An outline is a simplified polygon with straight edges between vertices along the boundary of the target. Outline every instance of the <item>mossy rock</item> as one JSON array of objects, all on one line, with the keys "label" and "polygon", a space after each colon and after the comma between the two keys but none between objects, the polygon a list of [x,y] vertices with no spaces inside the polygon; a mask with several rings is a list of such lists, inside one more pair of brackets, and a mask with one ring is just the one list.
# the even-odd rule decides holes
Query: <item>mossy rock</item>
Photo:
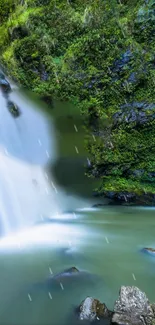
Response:
[{"label": "mossy rock", "polygon": [[20,116],[21,113],[19,108],[16,104],[11,101],[8,101],[7,105],[9,110],[12,115],[12,116],[16,118]]}]

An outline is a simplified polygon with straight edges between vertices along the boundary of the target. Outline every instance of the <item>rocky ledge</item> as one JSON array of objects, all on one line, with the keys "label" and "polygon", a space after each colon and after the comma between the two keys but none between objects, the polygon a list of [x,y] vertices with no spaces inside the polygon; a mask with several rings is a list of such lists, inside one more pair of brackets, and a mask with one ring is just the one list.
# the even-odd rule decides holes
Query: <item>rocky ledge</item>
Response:
[{"label": "rocky ledge", "polygon": [[91,297],[88,297],[80,304],[78,312],[79,312],[78,316],[81,321],[86,321],[91,322],[100,321],[104,324],[115,325],[155,325],[155,304],[151,304],[148,299],[145,293],[138,288],[133,286],[132,287],[128,286],[122,286],[119,293],[119,296],[114,305],[114,311],[109,311],[105,304],[100,302],[100,301]]},{"label": "rocky ledge", "polygon": [[150,206],[154,206],[155,204],[155,194],[149,193],[145,193],[139,194],[127,192],[126,191],[122,192],[108,191],[104,191],[104,193],[102,193],[102,197],[103,195],[106,197],[111,200],[113,204],[118,204],[123,205],[121,204],[130,205],[139,205]]}]

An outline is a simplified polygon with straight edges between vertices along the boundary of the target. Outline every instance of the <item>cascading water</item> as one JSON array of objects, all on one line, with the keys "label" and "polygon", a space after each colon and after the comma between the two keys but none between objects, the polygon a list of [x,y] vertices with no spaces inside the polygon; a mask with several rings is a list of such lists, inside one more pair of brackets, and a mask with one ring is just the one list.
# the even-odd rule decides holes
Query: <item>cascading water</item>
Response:
[{"label": "cascading water", "polygon": [[[0,106],[1,104],[0,116],[0,204],[1,233],[6,235],[12,232],[17,231],[43,221],[57,216],[67,209],[75,209],[86,203],[75,197],[69,197],[58,187],[52,175],[47,173],[48,164],[53,165],[57,159],[56,144],[56,135],[52,121],[49,124],[47,119],[30,100],[15,88],[7,97],[1,91],[0,96]],[[7,105],[8,99],[17,105],[21,109],[21,114],[18,118],[14,118],[8,109]]]},{"label": "cascading water", "polygon": [[54,134],[48,137],[49,127],[42,114],[31,109],[33,105],[29,101],[15,92],[12,92],[8,97],[21,108],[21,116],[18,118],[13,118],[7,107],[7,99],[0,92],[0,103],[1,107],[0,114],[0,197],[0,209],[1,231],[4,235],[31,225],[40,220],[45,216],[49,217],[60,212],[58,194],[53,180],[48,177],[45,169],[50,159],[50,163],[55,161],[56,155],[56,151]]}]

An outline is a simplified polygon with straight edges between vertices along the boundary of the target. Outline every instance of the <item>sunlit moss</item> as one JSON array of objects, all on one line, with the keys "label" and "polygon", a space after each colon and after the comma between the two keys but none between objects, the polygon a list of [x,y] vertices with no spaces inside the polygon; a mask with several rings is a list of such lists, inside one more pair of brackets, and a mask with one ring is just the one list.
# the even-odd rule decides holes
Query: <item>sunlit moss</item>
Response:
[{"label": "sunlit moss", "polygon": [[[48,98],[57,97],[63,99],[73,100],[83,115],[87,132],[86,146],[91,158],[92,167],[88,174],[101,180],[100,190],[143,192],[143,188],[150,193],[155,193],[155,178],[148,176],[155,171],[155,120],[148,120],[146,124],[137,126],[136,120],[129,124],[122,122],[118,127],[113,127],[113,116],[125,103],[139,102],[145,104],[155,103],[155,58],[154,54],[155,46],[154,35],[155,31],[154,16],[154,1],[144,2],[140,0],[103,1],[95,0],[87,1],[77,0],[73,1],[57,0],[33,0],[23,1],[23,5],[17,0],[16,5],[6,10],[6,14],[0,25],[0,31],[2,35],[0,41],[0,59],[13,77],[24,85],[43,96]],[[140,169],[145,170],[142,175],[135,176],[134,172]],[[153,113],[153,109],[145,111],[148,119]],[[92,135],[96,137],[95,143]]]}]

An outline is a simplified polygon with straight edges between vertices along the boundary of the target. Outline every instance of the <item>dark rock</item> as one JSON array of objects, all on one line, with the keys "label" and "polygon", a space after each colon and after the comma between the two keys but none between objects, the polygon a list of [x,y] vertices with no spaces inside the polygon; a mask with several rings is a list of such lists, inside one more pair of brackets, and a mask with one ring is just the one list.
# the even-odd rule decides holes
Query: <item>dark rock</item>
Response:
[{"label": "dark rock", "polygon": [[14,117],[16,118],[20,116],[21,113],[19,108],[16,104],[11,101],[8,101],[7,105],[10,112],[13,116]]},{"label": "dark rock", "polygon": [[155,249],[153,248],[143,248],[143,250],[142,251],[151,255],[155,256]]},{"label": "dark rock", "polygon": [[64,271],[57,274],[52,277],[52,278],[57,279],[70,276],[75,274],[79,274],[81,272],[75,267],[71,267],[71,268],[64,270]]},{"label": "dark rock", "polygon": [[147,123],[152,121],[155,117],[155,105],[154,103],[150,104],[143,102],[131,102],[133,103],[129,103],[122,105],[121,104],[120,110],[113,115],[113,126],[115,127],[122,123],[129,124],[127,125],[132,124],[132,128],[134,123],[136,127],[138,125],[143,125]]},{"label": "dark rock", "polygon": [[154,316],[153,311],[151,307],[151,305],[148,299],[145,294],[138,288],[133,286],[132,287],[128,286],[127,287],[123,286],[122,286],[120,290],[119,297],[114,306],[114,313],[112,318],[112,322],[113,324],[122,325],[152,325],[152,323]]},{"label": "dark rock", "polygon": [[102,197],[103,195],[106,197],[112,200],[116,203],[118,204],[122,204],[131,205],[131,204],[135,205],[139,205],[154,206],[155,204],[155,194],[149,193],[145,193],[139,194],[139,195],[135,193],[125,192],[105,191],[103,192],[102,193]]},{"label": "dark rock", "polygon": [[114,72],[117,73],[121,72],[126,65],[129,64],[130,61],[133,55],[130,50],[127,50],[126,52],[122,54],[121,58],[115,61],[114,66],[110,69]]},{"label": "dark rock", "polygon": [[11,88],[9,83],[6,79],[2,77],[1,79],[0,77],[0,87],[4,93],[7,93],[11,91]]},{"label": "dark rock", "polygon": [[112,314],[113,313],[109,311],[104,303],[102,303],[98,300],[91,297],[87,297],[81,304],[79,308],[79,316],[80,320],[92,321],[99,320],[102,318],[110,318]]}]

